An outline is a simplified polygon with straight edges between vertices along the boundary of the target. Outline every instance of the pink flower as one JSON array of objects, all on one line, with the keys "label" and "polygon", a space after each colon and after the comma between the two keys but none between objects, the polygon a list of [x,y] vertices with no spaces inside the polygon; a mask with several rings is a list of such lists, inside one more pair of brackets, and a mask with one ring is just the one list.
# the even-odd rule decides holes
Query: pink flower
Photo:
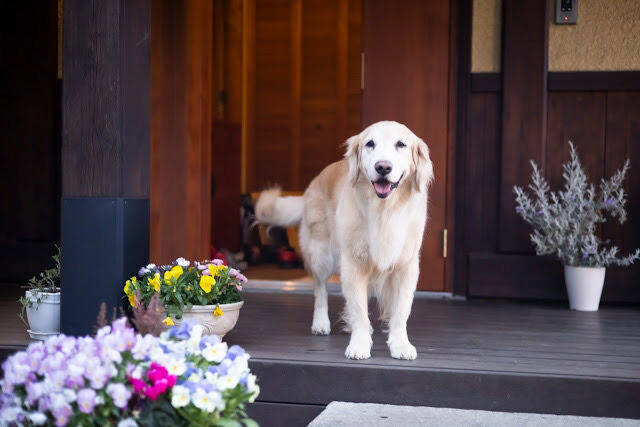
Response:
[{"label": "pink flower", "polygon": [[210,262],[215,266],[219,266],[224,264],[223,260],[219,259],[214,259]]},{"label": "pink flower", "polygon": [[146,383],[142,380],[131,377],[130,376],[129,380],[133,387],[135,392],[137,393],[144,390],[146,386]]},{"label": "pink flower", "polygon": [[242,291],[242,289],[243,289],[241,285],[235,285],[238,291]]}]

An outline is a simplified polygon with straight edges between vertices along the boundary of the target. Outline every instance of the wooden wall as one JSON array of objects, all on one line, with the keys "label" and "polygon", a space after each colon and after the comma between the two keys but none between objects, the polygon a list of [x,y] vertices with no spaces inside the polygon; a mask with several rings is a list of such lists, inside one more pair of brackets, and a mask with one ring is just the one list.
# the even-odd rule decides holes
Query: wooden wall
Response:
[{"label": "wooden wall", "polygon": [[211,213],[211,132],[213,25],[213,3],[208,0],[190,0],[179,2],[168,0],[154,0],[152,4],[151,95],[151,162],[150,219],[151,223],[150,258],[154,263],[166,263],[181,255],[191,259],[203,259],[209,257]]},{"label": "wooden wall", "polygon": [[[463,223],[467,259],[458,271],[468,274],[468,293],[472,296],[496,296],[565,299],[561,265],[556,260],[535,257],[532,244],[527,240],[518,242],[526,249],[508,252],[499,250],[498,237],[502,225],[499,220],[498,201],[501,163],[500,134],[502,105],[500,90],[494,83],[501,77],[475,76],[476,84],[468,105],[468,129],[467,133],[464,190],[467,214]],[[576,146],[589,177],[596,184],[603,177],[608,177],[621,167],[626,158],[630,158],[632,166],[624,187],[628,193],[628,221],[621,226],[611,217],[602,229],[602,238],[610,240],[626,253],[640,246],[640,118],[640,91],[632,90],[623,91],[588,90],[588,83],[579,90],[553,90],[548,93],[545,150],[541,165],[553,189],[562,184],[562,165],[569,157],[567,140],[572,140]],[[629,268],[609,267],[603,295],[604,301],[640,301],[640,265]],[[514,219],[522,234],[529,234],[528,225],[513,212]],[[601,76],[591,85],[601,87],[604,83]],[[523,186],[530,184],[528,178],[516,183]],[[525,176],[532,171],[528,166]]]},{"label": "wooden wall", "polygon": [[0,19],[0,281],[23,281],[37,272],[52,265],[50,256],[53,252],[53,244],[60,239],[59,215],[60,193],[59,83],[57,79],[57,0],[49,0],[40,3],[37,8],[26,2],[11,2],[4,4]]},{"label": "wooden wall", "polygon": [[245,113],[243,117],[245,155],[243,159],[244,182],[246,191],[259,190],[276,183],[288,190],[301,190],[328,164],[339,159],[343,152],[340,145],[346,138],[360,131],[360,68],[362,0],[342,0],[331,2],[316,0],[250,0],[245,3],[244,26],[244,103]]}]

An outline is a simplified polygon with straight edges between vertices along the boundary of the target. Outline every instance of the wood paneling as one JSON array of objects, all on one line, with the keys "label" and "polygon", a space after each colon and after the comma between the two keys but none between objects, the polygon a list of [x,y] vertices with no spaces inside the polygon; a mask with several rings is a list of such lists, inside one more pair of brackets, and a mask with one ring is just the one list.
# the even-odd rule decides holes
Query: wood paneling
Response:
[{"label": "wood paneling", "polygon": [[[550,258],[533,257],[534,248],[527,236],[521,242],[529,256],[501,255],[495,238],[502,226],[496,215],[500,157],[491,157],[491,153],[500,153],[500,138],[498,134],[500,118],[499,92],[471,93],[466,160],[464,166],[467,175],[465,181],[464,252],[469,262],[467,270],[462,264],[468,276],[469,296],[566,299],[560,261]],[[549,92],[546,147],[544,160],[546,176],[553,190],[558,190],[563,185],[562,164],[569,159],[567,140],[573,140],[591,182],[597,185],[602,177],[610,177],[630,157],[633,168],[627,177],[625,188],[628,193],[628,220],[620,226],[615,218],[608,218],[602,229],[603,240],[618,246],[625,254],[640,246],[639,230],[640,180],[634,170],[640,162],[640,96],[638,92],[569,91],[571,92]],[[640,280],[640,266],[636,265],[628,268],[608,267],[602,301],[640,301],[640,292],[635,284]],[[520,185],[529,185],[531,169],[527,164],[526,178]],[[528,231],[528,226],[521,220]]]},{"label": "wood paneling", "polygon": [[505,252],[519,252],[528,250],[527,240],[528,230],[514,211],[513,186],[527,181],[529,173],[528,160],[533,159],[544,168],[547,95],[547,71],[548,23],[547,2],[525,1],[523,2],[505,2],[504,7],[503,60],[503,103],[500,202],[499,250]]},{"label": "wood paneling", "polygon": [[209,253],[211,218],[211,97],[207,95],[212,93],[212,59],[213,45],[212,38],[213,4],[206,0],[193,0],[178,2],[158,0],[153,2],[151,77],[152,90],[151,119],[151,260],[157,263],[165,263],[181,256],[193,259],[207,258]]},{"label": "wood paneling", "polygon": [[240,199],[241,193],[239,175],[240,177],[240,142],[241,134],[239,125],[222,122],[213,122],[213,129],[211,167],[212,176],[211,231],[211,243],[216,249],[225,248],[235,251],[240,249]]},{"label": "wood paneling", "polygon": [[418,289],[440,291],[444,290],[444,271],[445,261],[442,257],[442,231],[445,227],[446,209],[448,120],[449,88],[448,84],[449,70],[450,5],[448,1],[434,2],[408,1],[400,8],[392,2],[380,1],[368,1],[364,3],[363,40],[365,59],[365,84],[362,107],[363,127],[380,120],[395,120],[405,124],[428,144],[434,167],[435,181],[429,191],[429,218],[421,255],[422,270],[430,273],[420,275]]},{"label": "wood paneling", "polygon": [[498,207],[499,195],[497,189],[499,185],[499,172],[500,158],[499,139],[501,111],[499,94],[490,93],[488,94],[473,94],[470,99],[469,110],[469,123],[465,165],[466,176],[464,186],[466,204],[465,209],[464,235],[467,236],[465,246],[469,252],[478,251],[495,251],[497,247],[498,218]]},{"label": "wood paneling", "polygon": [[[640,247],[640,92],[610,92],[606,94],[607,103],[606,110],[606,151],[604,161],[605,176],[609,177],[621,168],[627,157],[631,162],[631,168],[626,177],[624,187],[627,194],[627,209],[628,217],[626,222],[620,225],[616,219],[610,218],[603,226],[603,238],[618,246],[624,255]],[[613,268],[609,269],[604,292],[606,297],[610,291],[612,281],[617,292],[622,294],[638,292],[638,283],[640,283],[640,263],[636,262],[634,266],[627,268]],[[610,278],[611,271],[621,275],[625,279],[613,282]]]},{"label": "wood paneling", "polygon": [[244,102],[248,103],[244,124],[245,163],[247,191],[259,190],[276,183],[288,190],[303,190],[324,167],[342,156],[341,142],[360,130],[360,54],[361,0],[343,0],[335,2],[288,0],[258,0],[244,5],[250,9],[255,5],[255,14],[252,22],[245,22],[245,34],[252,39],[246,41],[246,95]]}]

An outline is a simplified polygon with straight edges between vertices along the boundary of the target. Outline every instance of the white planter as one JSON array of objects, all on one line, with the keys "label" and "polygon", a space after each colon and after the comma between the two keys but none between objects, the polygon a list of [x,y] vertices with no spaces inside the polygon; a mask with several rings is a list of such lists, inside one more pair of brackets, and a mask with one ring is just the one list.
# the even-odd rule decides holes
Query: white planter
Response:
[{"label": "white planter", "polygon": [[[48,336],[60,334],[60,292],[52,293],[39,293],[29,290],[24,294],[32,303],[32,307],[27,307],[26,310],[27,317],[30,328],[28,331],[32,339],[45,340]],[[38,298],[41,301],[38,303]]]},{"label": "white planter", "polygon": [[606,267],[582,267],[570,266],[564,265],[564,273],[570,308],[579,311],[598,311],[600,299],[604,283]]},{"label": "white planter", "polygon": [[244,301],[228,304],[220,304],[220,308],[224,314],[219,316],[214,316],[213,313],[218,305],[194,306],[190,310],[184,309],[182,319],[175,320],[175,324],[179,325],[183,319],[194,319],[203,326],[203,333],[207,335],[216,334],[220,339],[234,327],[238,319],[240,310],[244,303]]}]

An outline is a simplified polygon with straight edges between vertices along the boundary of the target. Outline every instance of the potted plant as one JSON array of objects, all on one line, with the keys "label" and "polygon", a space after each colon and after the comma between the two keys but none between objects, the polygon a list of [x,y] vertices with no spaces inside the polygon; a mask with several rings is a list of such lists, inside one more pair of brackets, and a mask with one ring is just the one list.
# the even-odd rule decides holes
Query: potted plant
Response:
[{"label": "potted plant", "polygon": [[[60,247],[56,246],[57,251],[52,257],[55,263],[54,267],[46,270],[42,272],[37,276],[32,277],[27,283],[25,295],[18,300],[21,305],[21,309],[18,315],[29,328],[28,332],[31,338],[41,340],[53,335],[58,334],[60,330]],[[25,322],[25,312],[27,319]]]},{"label": "potted plant", "polygon": [[61,335],[50,337],[45,341],[31,344],[27,349],[11,356],[3,363],[0,399],[0,425],[113,426],[121,427],[166,425],[177,426],[257,426],[256,422],[246,417],[245,404],[253,402],[259,393],[255,375],[251,374],[248,364],[249,356],[240,346],[229,346],[214,336],[202,336],[202,326],[186,321],[180,326],[164,332],[158,337],[137,334],[128,326],[126,318],[121,318],[97,331],[96,336],[76,337]]},{"label": "potted plant", "polygon": [[140,269],[138,276],[126,281],[124,291],[132,308],[137,309],[140,304],[148,305],[156,293],[166,313],[163,322],[167,327],[181,323],[184,318],[194,319],[203,326],[205,334],[214,334],[222,337],[235,326],[243,303],[242,294],[242,286],[248,279],[238,271],[225,265],[222,260],[216,259],[209,261],[192,263],[184,258],[178,258],[173,264],[160,266],[150,264]]},{"label": "potted plant", "polygon": [[589,184],[576,150],[570,140],[570,160],[563,165],[564,190],[550,191],[549,185],[532,159],[532,182],[529,186],[535,198],[530,198],[519,185],[514,187],[517,202],[516,211],[533,229],[531,240],[535,246],[537,255],[546,255],[555,254],[564,265],[564,273],[568,296],[571,309],[583,311],[597,311],[604,282],[606,267],[610,265],[628,266],[640,257],[640,249],[624,257],[619,258],[617,246],[603,247],[603,242],[598,236],[598,224],[606,222],[605,213],[617,218],[621,224],[626,220],[626,195],[622,183],[630,166],[629,160],[608,180],[602,179],[598,192],[593,184]]}]

